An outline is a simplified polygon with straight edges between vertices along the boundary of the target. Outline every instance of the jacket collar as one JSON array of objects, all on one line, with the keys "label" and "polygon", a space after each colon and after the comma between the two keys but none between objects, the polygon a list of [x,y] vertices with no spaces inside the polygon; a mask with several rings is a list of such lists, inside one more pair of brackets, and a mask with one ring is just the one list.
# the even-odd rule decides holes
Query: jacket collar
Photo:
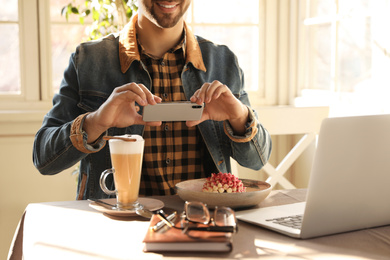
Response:
[{"label": "jacket collar", "polygon": [[[137,60],[140,61],[140,52],[137,41],[136,36],[136,23],[138,19],[138,13],[133,18],[123,29],[120,33],[119,38],[119,56],[121,68],[122,73],[126,73],[133,61]],[[186,56],[186,63],[191,62],[198,70],[206,71],[201,52],[199,45],[195,37],[188,27],[184,21],[185,36],[186,42],[185,50]]]}]

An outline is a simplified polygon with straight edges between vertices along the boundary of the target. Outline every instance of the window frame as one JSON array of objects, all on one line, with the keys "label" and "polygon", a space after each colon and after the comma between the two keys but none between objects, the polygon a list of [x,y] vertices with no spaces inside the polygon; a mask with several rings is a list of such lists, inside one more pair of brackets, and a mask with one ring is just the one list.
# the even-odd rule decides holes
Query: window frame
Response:
[{"label": "window frame", "polygon": [[300,78],[299,86],[293,96],[291,96],[291,104],[296,104],[295,99],[299,97],[299,92],[305,89],[316,89],[315,87],[313,88],[314,83],[312,81],[308,76],[311,68],[307,69],[308,65],[313,63],[312,61],[308,61],[305,55],[304,50],[309,47],[307,41],[313,41],[313,39],[306,39],[305,35],[305,31],[308,30],[309,26],[317,26],[325,24],[329,24],[331,27],[331,39],[329,39],[331,47],[331,60],[330,73],[331,83],[329,87],[329,93],[336,93],[339,88],[338,85],[339,84],[338,75],[339,68],[337,58],[338,60],[338,45],[337,43],[339,39],[338,35],[339,27],[340,16],[338,8],[338,1],[340,0],[335,0],[335,9],[336,13],[328,16],[320,16],[310,17],[310,3],[306,0],[307,1],[302,1],[299,7],[301,15],[300,20],[299,29],[302,33],[302,37],[298,38],[300,39],[298,43],[301,48],[302,52],[298,53],[303,61],[300,65],[298,65],[305,75]]},{"label": "window frame", "polygon": [[20,72],[21,94],[2,94],[0,97],[1,100],[0,105],[0,110],[5,110],[26,109],[36,108],[37,106],[36,102],[40,102],[40,73],[39,69],[40,65],[39,48],[38,15],[37,0],[18,0],[18,8],[19,16],[18,14],[19,35],[20,67]]}]

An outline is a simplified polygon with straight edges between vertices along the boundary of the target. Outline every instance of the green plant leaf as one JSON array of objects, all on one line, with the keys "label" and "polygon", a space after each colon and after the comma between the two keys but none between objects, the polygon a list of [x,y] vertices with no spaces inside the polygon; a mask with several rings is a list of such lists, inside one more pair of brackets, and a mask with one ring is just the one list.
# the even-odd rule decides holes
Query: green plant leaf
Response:
[{"label": "green plant leaf", "polygon": [[75,14],[79,14],[79,12],[77,8],[76,7],[72,7],[71,10],[71,12]]},{"label": "green plant leaf", "polygon": [[[118,32],[119,28],[117,16],[118,16],[117,12],[124,12],[124,16],[127,18],[127,22],[129,21],[138,8],[136,4],[137,0],[81,0],[77,1],[77,3],[84,2],[85,9],[81,9],[82,4],[76,6],[76,1],[77,0],[68,0],[68,4],[61,9],[61,15],[65,17],[68,22],[69,15],[78,15],[79,23],[83,25],[85,23],[85,19],[88,15],[92,14],[92,19],[93,23],[89,26],[89,30],[85,30],[89,40],[93,40],[114,32]],[[115,9],[119,6],[115,1],[121,1],[123,4],[120,10]]]},{"label": "green plant leaf", "polygon": [[94,21],[99,20],[100,14],[94,7],[92,11],[92,17]]}]

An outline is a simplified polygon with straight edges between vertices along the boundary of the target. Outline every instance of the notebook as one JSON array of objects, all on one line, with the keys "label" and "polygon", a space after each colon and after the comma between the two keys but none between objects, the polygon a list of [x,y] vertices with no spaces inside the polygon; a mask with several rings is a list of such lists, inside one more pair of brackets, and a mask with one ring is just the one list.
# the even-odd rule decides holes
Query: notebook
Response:
[{"label": "notebook", "polygon": [[[371,115],[350,117],[328,118],[323,121],[320,129],[317,148],[315,154],[308,187],[306,202],[279,206],[249,209],[236,212],[238,219],[270,229],[292,237],[304,239],[390,224],[390,115]],[[302,219],[300,225],[298,220],[283,217],[297,216]],[[295,223],[296,227],[289,227]]]},{"label": "notebook", "polygon": [[178,229],[165,227],[157,231],[153,231],[151,227],[161,220],[156,214],[151,217],[150,226],[145,236],[143,241],[145,245],[144,251],[149,252],[230,252],[232,249],[232,233],[201,231],[189,231],[187,234]]}]

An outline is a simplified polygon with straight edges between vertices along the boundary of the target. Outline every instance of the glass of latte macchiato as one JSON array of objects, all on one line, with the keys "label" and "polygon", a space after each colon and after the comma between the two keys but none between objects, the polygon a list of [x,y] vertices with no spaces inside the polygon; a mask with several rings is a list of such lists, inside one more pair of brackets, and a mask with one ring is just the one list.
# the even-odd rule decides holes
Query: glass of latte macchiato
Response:
[{"label": "glass of latte macchiato", "polygon": [[[144,141],[142,137],[138,135],[124,135],[122,136],[115,136],[108,140],[109,144],[112,166],[112,168],[106,170],[101,174],[100,181],[100,187],[106,194],[111,195],[116,194],[118,209],[136,209],[142,207],[138,202],[138,197],[140,184],[144,145]],[[113,174],[114,178],[115,190],[108,189],[106,185],[106,179],[109,174]]]}]

